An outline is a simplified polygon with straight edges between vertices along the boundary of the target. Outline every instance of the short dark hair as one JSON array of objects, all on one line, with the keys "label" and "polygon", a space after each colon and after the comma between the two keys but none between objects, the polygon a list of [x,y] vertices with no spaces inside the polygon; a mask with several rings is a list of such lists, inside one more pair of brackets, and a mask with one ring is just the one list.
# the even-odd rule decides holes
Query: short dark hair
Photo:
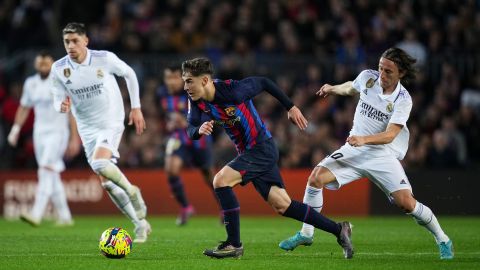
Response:
[{"label": "short dark hair", "polygon": [[169,70],[173,72],[180,72],[180,73],[182,72],[182,68],[181,66],[177,64],[172,64],[174,65],[170,65],[165,68],[165,70]]},{"label": "short dark hair", "polygon": [[412,57],[402,49],[394,47],[388,49],[383,53],[381,57],[389,60],[394,62],[397,66],[400,72],[405,73],[401,79],[402,84],[409,84],[415,79],[416,75],[416,69],[414,65],[416,63],[416,59]]},{"label": "short dark hair", "polygon": [[71,34],[75,33],[79,35],[86,35],[86,28],[84,24],[83,23],[71,22],[66,25],[62,32],[64,36],[66,34]]},{"label": "short dark hair", "polygon": [[184,61],[182,64],[182,74],[184,74],[187,72],[191,73],[191,75],[196,76],[205,75],[205,74],[209,75],[213,75],[213,66],[210,60],[206,58],[200,57],[202,58],[196,58],[189,60]]},{"label": "short dark hair", "polygon": [[49,57],[53,59],[53,55],[47,50],[43,49],[44,50],[40,50],[36,55],[36,56],[44,58],[47,57]]}]

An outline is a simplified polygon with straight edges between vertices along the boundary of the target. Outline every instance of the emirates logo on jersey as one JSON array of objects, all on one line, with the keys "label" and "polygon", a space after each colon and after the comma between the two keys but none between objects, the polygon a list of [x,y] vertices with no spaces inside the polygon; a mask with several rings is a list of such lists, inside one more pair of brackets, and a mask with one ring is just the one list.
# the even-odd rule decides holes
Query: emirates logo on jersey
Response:
[{"label": "emirates logo on jersey", "polygon": [[64,76],[67,78],[69,78],[71,74],[71,72],[70,68],[65,68],[63,71]]},{"label": "emirates logo on jersey", "polygon": [[224,109],[225,113],[229,116],[234,116],[236,111],[235,107],[228,107]]}]

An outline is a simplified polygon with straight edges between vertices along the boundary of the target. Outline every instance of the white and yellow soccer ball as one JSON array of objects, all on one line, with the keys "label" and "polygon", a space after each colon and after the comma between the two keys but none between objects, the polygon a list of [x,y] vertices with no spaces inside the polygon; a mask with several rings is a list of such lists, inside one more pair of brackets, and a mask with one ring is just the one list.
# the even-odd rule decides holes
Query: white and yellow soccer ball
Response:
[{"label": "white and yellow soccer ball", "polygon": [[99,248],[102,254],[108,258],[123,258],[128,255],[131,251],[132,245],[132,240],[130,236],[127,231],[119,227],[113,227],[109,228],[103,232],[100,238],[99,244]]}]

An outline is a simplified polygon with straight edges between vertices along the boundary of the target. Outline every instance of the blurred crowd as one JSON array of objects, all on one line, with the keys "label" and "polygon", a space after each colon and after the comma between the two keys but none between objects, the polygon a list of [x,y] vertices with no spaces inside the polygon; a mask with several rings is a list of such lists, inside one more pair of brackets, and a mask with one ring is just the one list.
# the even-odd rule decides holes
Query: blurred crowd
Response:
[{"label": "blurred crowd", "polygon": [[[367,68],[376,69],[380,55],[385,49],[395,46],[402,48],[417,59],[418,74],[414,83],[406,86],[412,96],[414,104],[408,124],[411,134],[409,151],[403,163],[409,168],[469,168],[480,164],[480,75],[480,5],[478,1],[432,0],[414,1],[386,0],[382,1],[368,0],[347,1],[281,0],[256,1],[252,0],[171,0],[51,1],[29,0],[20,1],[4,0],[0,5],[0,60],[11,65],[17,62],[7,60],[28,50],[47,47],[54,50],[57,56],[62,56],[61,28],[69,21],[78,21],[86,23],[90,40],[89,48],[112,50],[135,69],[140,80],[143,112],[146,119],[148,132],[141,136],[135,136],[133,129],[127,129],[120,147],[120,166],[158,168],[163,167],[164,149],[166,140],[165,117],[159,106],[159,90],[162,84],[162,69],[168,65],[179,64],[187,58],[200,55],[210,57],[216,68],[216,77],[223,79],[239,79],[253,75],[268,76],[278,84],[304,113],[309,121],[307,132],[301,132],[287,120],[286,112],[275,99],[267,94],[262,94],[255,99],[259,112],[266,121],[280,149],[282,168],[312,167],[327,155],[344,144],[351,127],[357,99],[345,97],[316,98],[315,93],[324,83],[335,84],[354,79],[360,71]],[[5,138],[12,124],[25,76],[29,75],[32,59],[26,59],[23,64],[12,67],[7,64],[0,64],[0,138],[1,168],[28,167],[35,166],[31,138],[31,121],[23,130],[21,145],[17,150],[7,146]],[[220,129],[215,133],[214,154],[216,165],[220,167],[235,155],[234,146]],[[86,166],[84,157],[69,161],[70,166]],[[123,91],[127,105],[128,95]]]}]

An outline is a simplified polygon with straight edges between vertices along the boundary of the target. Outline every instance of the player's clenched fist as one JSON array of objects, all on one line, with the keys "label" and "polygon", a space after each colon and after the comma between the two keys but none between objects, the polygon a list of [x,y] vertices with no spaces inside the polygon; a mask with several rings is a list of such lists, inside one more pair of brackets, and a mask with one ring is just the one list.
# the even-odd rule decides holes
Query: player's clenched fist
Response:
[{"label": "player's clenched fist", "polygon": [[213,131],[213,127],[214,121],[212,120],[210,121],[205,122],[200,126],[199,130],[199,134],[202,135],[211,135],[211,134]]},{"label": "player's clenched fist", "polygon": [[71,104],[71,100],[69,96],[68,95],[64,101],[63,100],[61,104],[60,111],[62,113],[66,113],[70,112]]}]

